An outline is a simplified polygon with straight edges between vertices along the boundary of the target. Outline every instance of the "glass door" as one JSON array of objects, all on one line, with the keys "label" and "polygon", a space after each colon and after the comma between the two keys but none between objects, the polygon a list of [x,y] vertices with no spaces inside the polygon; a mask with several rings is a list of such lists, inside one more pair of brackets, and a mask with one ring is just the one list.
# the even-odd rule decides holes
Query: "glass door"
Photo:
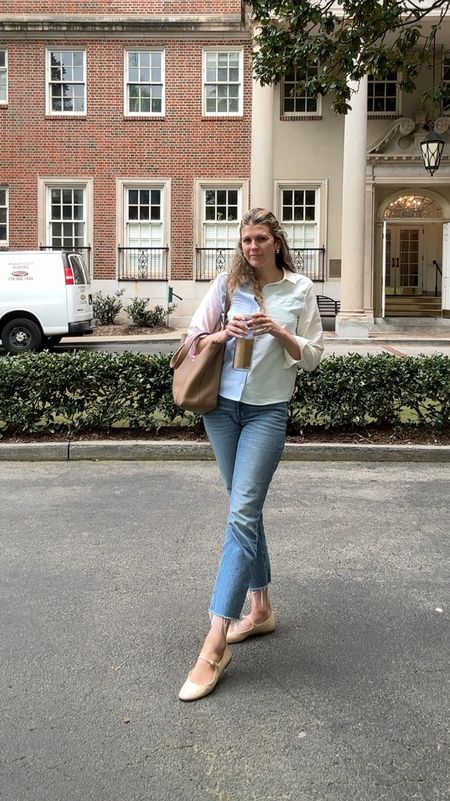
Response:
[{"label": "glass door", "polygon": [[400,226],[392,225],[387,228],[385,242],[386,264],[386,295],[417,295],[422,293],[423,227],[415,226]]}]

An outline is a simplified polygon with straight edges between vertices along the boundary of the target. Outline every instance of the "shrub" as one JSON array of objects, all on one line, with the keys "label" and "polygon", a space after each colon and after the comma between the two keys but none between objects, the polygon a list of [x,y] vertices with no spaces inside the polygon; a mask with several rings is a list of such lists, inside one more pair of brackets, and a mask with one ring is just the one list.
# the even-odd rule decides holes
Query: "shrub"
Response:
[{"label": "shrub", "polygon": [[152,309],[148,309],[149,298],[141,298],[135,297],[129,304],[127,308],[127,312],[133,323],[138,326],[145,327],[150,327],[154,326],[163,327],[167,325],[167,317],[173,312],[176,307],[174,304],[168,306],[166,311],[162,306],[157,305]]},{"label": "shrub", "polygon": [[[172,372],[169,365],[171,354],[147,355],[130,352],[118,353],[74,351],[69,353],[31,353],[0,358],[0,432],[7,434],[65,432],[68,436],[82,432],[104,433],[116,428],[128,428],[139,432],[156,430],[162,425],[198,425],[200,416],[184,412],[174,404],[171,392]],[[306,429],[353,430],[387,426],[447,429],[450,425],[450,358],[443,355],[398,358],[389,355],[363,356],[351,354],[343,357],[327,357],[313,373],[299,372],[294,395],[290,404],[288,432],[294,434]]]},{"label": "shrub", "polygon": [[290,405],[289,428],[292,434],[309,427],[322,427],[326,429],[362,429],[372,426],[424,425],[434,427],[444,427],[450,425],[450,360],[448,356],[437,354],[431,357],[423,356],[399,358],[384,354],[365,357],[357,354],[351,354],[341,357],[327,357],[313,373],[299,372],[293,397]]},{"label": "shrub", "polygon": [[98,320],[100,325],[114,324],[119,312],[123,309],[123,305],[120,299],[126,290],[122,289],[117,291],[112,295],[103,295],[102,291],[96,292],[93,297],[93,307],[94,315]]}]

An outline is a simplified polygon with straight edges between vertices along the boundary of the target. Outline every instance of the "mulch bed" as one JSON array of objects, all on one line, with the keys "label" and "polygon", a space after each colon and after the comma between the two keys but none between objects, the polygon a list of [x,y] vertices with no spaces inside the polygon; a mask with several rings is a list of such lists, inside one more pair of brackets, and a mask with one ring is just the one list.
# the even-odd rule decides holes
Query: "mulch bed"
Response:
[{"label": "mulch bed", "polygon": [[91,336],[127,336],[142,335],[167,334],[177,330],[169,326],[152,326],[150,327],[138,326],[131,324],[113,324],[111,325],[104,325],[98,326]]}]

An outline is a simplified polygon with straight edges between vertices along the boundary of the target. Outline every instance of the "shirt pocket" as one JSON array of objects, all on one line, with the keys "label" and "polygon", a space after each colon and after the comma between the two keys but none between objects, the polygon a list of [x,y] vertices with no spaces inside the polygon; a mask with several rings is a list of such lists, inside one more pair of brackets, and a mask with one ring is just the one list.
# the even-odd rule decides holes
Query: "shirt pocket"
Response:
[{"label": "shirt pocket", "polygon": [[278,301],[269,312],[272,317],[280,324],[284,326],[289,332],[295,334],[297,328],[300,315],[304,306],[303,300],[290,296],[278,300]]}]

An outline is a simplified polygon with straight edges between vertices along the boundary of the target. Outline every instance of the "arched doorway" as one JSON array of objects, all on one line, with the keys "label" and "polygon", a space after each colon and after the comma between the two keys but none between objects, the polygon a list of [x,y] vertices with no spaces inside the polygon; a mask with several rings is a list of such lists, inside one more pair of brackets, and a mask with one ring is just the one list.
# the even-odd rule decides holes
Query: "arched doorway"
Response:
[{"label": "arched doorway", "polygon": [[384,237],[383,272],[384,276],[385,316],[436,317],[441,313],[443,209],[438,200],[421,191],[404,191],[389,201],[385,206],[383,215],[384,225]]}]

